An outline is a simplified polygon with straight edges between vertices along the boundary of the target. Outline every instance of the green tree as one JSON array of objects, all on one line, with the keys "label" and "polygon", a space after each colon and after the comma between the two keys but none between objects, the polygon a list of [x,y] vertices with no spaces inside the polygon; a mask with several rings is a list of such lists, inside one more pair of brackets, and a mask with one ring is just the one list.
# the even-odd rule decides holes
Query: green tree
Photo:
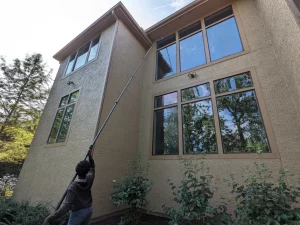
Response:
[{"label": "green tree", "polygon": [[52,70],[48,70],[46,65],[43,61],[41,54],[34,54],[26,56],[24,60],[17,59],[13,60],[13,64],[8,65],[3,57],[0,58],[1,62],[0,67],[0,139],[3,140],[6,138],[5,131],[6,127],[11,126],[16,126],[21,121],[32,120],[36,120],[36,116],[42,111],[49,92],[49,84],[51,80],[50,78]]}]

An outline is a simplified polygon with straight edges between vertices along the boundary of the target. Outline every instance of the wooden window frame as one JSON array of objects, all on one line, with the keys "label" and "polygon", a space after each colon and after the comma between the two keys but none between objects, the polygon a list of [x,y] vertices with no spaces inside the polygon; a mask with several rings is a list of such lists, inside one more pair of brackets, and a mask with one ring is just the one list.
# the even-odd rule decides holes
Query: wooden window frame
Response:
[{"label": "wooden window frame", "polygon": [[[89,41],[84,44],[74,52],[68,57],[68,62],[65,69],[63,74],[63,78],[67,77],[71,75],[87,65],[94,61],[98,58],[99,48],[100,50],[100,44],[102,39],[102,35],[97,35],[97,36],[93,38]],[[85,63],[81,66],[74,70],[77,59],[79,50],[87,44],[89,43],[89,47],[87,56],[85,60]],[[94,40],[99,37],[98,47],[97,52],[95,58],[89,61],[88,60],[90,54],[91,46]],[[70,73],[66,74],[68,66],[70,62],[71,56],[75,53],[74,63],[73,65]]]},{"label": "wooden window frame", "polygon": [[[189,73],[193,71],[201,69],[221,62],[249,53],[250,49],[243,29],[242,24],[237,7],[236,3],[232,2],[221,7],[193,21],[187,25],[178,28],[175,32],[169,33],[166,37],[175,33],[176,35],[176,41],[171,43],[173,44],[176,43],[176,64],[177,66],[176,73],[167,77],[158,80],[156,79],[157,67],[157,51],[163,49],[161,48],[157,49],[157,46],[154,53],[156,53],[155,58],[155,73],[153,77],[153,84],[157,83],[185,74]],[[210,56],[208,42],[207,33],[206,29],[219,23],[232,17],[235,18],[241,41],[243,49],[243,51],[230,55],[224,57],[214,61],[211,61]],[[189,69],[188,70],[180,71],[180,49],[179,41],[193,34],[188,35],[185,37],[179,39],[179,31],[199,21],[201,22],[201,29],[193,33],[194,34],[197,32],[202,32],[206,59],[206,63]],[[205,26],[204,19],[209,16],[229,6],[232,6],[233,14],[222,19],[208,26]],[[164,49],[167,45],[163,47]]]},{"label": "wooden window frame", "polygon": [[[183,158],[190,159],[199,159],[203,158],[208,159],[279,159],[280,155],[278,150],[276,141],[266,107],[263,98],[257,75],[255,68],[246,68],[246,69],[232,73],[221,76],[215,77],[208,80],[204,80],[200,82],[197,82],[159,93],[152,95],[152,117],[151,121],[149,147],[149,160],[177,160],[179,156]],[[216,101],[217,97],[224,96],[236,93],[248,91],[250,90],[255,90],[256,97],[259,107],[269,143],[270,148],[272,152],[264,153],[224,153],[223,148],[221,132],[219,121],[219,115],[217,109],[217,105]],[[193,102],[197,102],[206,99],[211,99],[213,108],[213,112],[215,127],[217,146],[217,153],[211,154],[183,154],[183,141],[182,110],[182,105]],[[154,98],[161,95],[167,94],[173,92],[177,92],[178,102],[177,104],[178,108],[178,115],[179,155],[176,156],[172,155],[152,155],[153,128],[154,122],[153,118],[154,114]],[[224,78],[227,78],[244,73],[250,72],[252,80],[253,86],[223,93],[215,94],[214,85],[214,81]],[[181,90],[203,84],[209,83],[211,95],[204,97],[187,101],[181,101]]]},{"label": "wooden window frame", "polygon": [[[47,139],[46,146],[51,147],[63,145],[66,143],[69,135],[71,123],[75,112],[76,106],[78,102],[80,95],[81,89],[78,89],[62,96],[60,99],[55,115],[50,131]],[[70,123],[65,140],[66,141],[60,142],[58,142],[58,137],[60,133],[62,127],[62,123],[66,113],[66,108],[73,105],[74,105],[74,107]],[[62,119],[59,126],[58,133],[56,134],[55,141],[54,143],[48,143],[53,128],[57,113],[57,112],[62,109],[63,109],[63,114]],[[71,103],[69,103],[70,98],[72,93],[78,92],[78,97],[76,101]],[[67,104],[63,105],[64,106],[59,106],[63,97],[66,97],[64,96],[68,96],[68,100]]]}]

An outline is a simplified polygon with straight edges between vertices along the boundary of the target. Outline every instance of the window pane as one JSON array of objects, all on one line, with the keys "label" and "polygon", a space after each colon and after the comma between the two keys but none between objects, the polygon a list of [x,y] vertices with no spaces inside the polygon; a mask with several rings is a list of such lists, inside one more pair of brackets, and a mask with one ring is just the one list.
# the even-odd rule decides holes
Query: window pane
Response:
[{"label": "window pane", "polygon": [[248,87],[252,87],[253,85],[250,73],[248,72],[242,74],[227,78],[214,81],[214,83],[215,93],[218,94],[222,93],[236,90]]},{"label": "window pane", "polygon": [[93,40],[89,55],[88,61],[89,61],[95,58],[97,54],[99,43],[100,37],[97,37],[97,38]]},{"label": "window pane", "polygon": [[199,85],[194,87],[188,88],[181,91],[182,96],[182,101],[187,101],[191,100],[208,96],[210,96],[210,90],[209,83],[207,83],[205,84]]},{"label": "window pane", "polygon": [[254,90],[250,90],[252,91],[243,92],[217,98],[217,103],[220,122],[221,133],[222,137],[223,147],[225,153],[238,153],[261,152],[270,152],[270,150],[265,129],[259,108]]},{"label": "window pane", "polygon": [[231,18],[213,26],[207,29],[207,34],[209,46],[210,56],[212,61],[219,59],[223,57],[237,53],[243,51],[243,48],[240,37],[236,22],[234,17]]},{"label": "window pane", "polygon": [[157,54],[157,79],[161,79],[172,75],[176,73],[176,44],[174,44],[158,51]]},{"label": "window pane", "polygon": [[60,132],[58,136],[57,142],[64,142],[66,138],[68,130],[72,116],[75,105],[76,104],[69,106],[66,108],[66,110],[62,123],[60,130]]},{"label": "window pane", "polygon": [[85,64],[88,53],[90,43],[88,43],[80,49],[79,50],[76,61],[75,65],[74,70],[78,69],[80,67]]},{"label": "window pane", "polygon": [[153,155],[170,155],[175,154],[177,155],[179,151],[178,144],[178,111],[177,107],[171,107],[173,108],[168,108],[160,110],[155,111],[154,114],[154,119],[153,142]]},{"label": "window pane", "polygon": [[205,18],[205,25],[208,26],[216,22],[233,14],[232,6],[230,6],[226,8],[217,12],[212,15]]},{"label": "window pane", "polygon": [[65,109],[59,109],[57,113],[55,119],[49,136],[48,143],[55,143],[56,141],[56,137],[59,130],[63,114],[64,110]]},{"label": "window pane", "polygon": [[73,67],[75,59],[76,53],[72,54],[74,55],[70,55],[72,56],[70,57],[66,72],[66,74],[70,74],[68,73],[72,72]]},{"label": "window pane", "polygon": [[216,137],[214,123],[212,105],[211,99],[205,100],[194,103],[185,104],[182,109],[183,131],[184,154],[212,153],[217,153]]},{"label": "window pane", "polygon": [[206,63],[206,59],[204,45],[202,32],[193,35],[187,38],[180,41],[180,57],[181,71],[183,71]]},{"label": "window pane", "polygon": [[157,47],[158,49],[172,43],[173,42],[177,41],[176,40],[176,37],[174,33],[173,35],[171,35],[157,42]]},{"label": "window pane", "polygon": [[61,107],[67,104],[68,102],[69,95],[65,95],[67,96],[62,97],[60,102],[59,107]]},{"label": "window pane", "polygon": [[199,22],[201,21],[197,22],[191,25],[186,28],[183,29],[179,31],[179,38],[182,38],[194,32],[196,32],[196,31],[201,29],[201,22]]},{"label": "window pane", "polygon": [[155,108],[162,107],[162,106],[166,106],[168,105],[177,103],[177,92],[173,92],[175,93],[170,93],[168,94],[155,97]]},{"label": "window pane", "polygon": [[77,101],[79,95],[79,91],[75,91],[77,92],[73,92],[70,96],[69,103],[72,103]]}]

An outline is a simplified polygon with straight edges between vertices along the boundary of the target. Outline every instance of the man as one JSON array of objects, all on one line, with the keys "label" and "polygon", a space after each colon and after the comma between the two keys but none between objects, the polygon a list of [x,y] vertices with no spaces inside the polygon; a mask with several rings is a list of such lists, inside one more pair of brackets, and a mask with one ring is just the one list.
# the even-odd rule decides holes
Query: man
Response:
[{"label": "man", "polygon": [[60,209],[56,211],[45,220],[44,225],[51,224],[55,220],[62,216],[70,210],[72,211],[69,218],[68,225],[88,225],[90,219],[92,214],[92,201],[91,188],[94,180],[95,174],[95,164],[90,150],[88,154],[89,161],[84,160],[78,163],[76,167],[76,172],[78,176],[77,180],[71,183],[71,184],[68,188],[67,193],[63,205]]}]

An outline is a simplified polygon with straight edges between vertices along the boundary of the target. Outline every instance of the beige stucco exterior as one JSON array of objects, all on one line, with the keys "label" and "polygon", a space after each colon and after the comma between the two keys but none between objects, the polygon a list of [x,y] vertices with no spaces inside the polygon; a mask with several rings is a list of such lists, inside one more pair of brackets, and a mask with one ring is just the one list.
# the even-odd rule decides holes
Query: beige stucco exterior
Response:
[{"label": "beige stucco exterior", "polygon": [[[143,154],[143,162],[150,163],[149,178],[153,183],[153,188],[149,196],[150,203],[149,208],[157,213],[162,213],[162,204],[171,204],[172,192],[167,183],[168,178],[178,184],[182,174],[179,160],[168,157],[151,158],[154,96],[183,87],[193,86],[207,80],[236,74],[240,71],[250,70],[255,71],[264,104],[267,121],[275,138],[274,143],[278,152],[277,156],[263,157],[255,154],[252,158],[234,156],[225,158],[219,157],[204,159],[214,175],[215,196],[214,203],[218,203],[221,197],[230,198],[228,186],[221,181],[233,173],[240,178],[242,170],[256,162],[263,162],[276,172],[282,166],[299,175],[300,143],[300,97],[300,29],[296,19],[285,0],[238,0],[233,2],[237,13],[241,35],[244,43],[245,51],[220,61],[194,69],[197,75],[194,79],[189,78],[187,71],[158,82],[154,80],[156,65],[156,51],[154,47],[121,100],[106,127],[95,146],[96,176],[93,188],[94,206],[94,219],[122,209],[114,207],[108,196],[112,191],[112,180],[119,180],[127,168],[128,162],[138,149]],[[116,18],[116,22],[101,32],[101,42],[98,58],[66,78],[62,78],[69,59],[62,62],[38,128],[22,170],[14,196],[17,200],[28,199],[34,202],[43,201],[57,203],[72,177],[76,163],[83,158],[95,135],[96,130],[101,125],[130,77],[146,52],[145,45],[136,35],[143,35],[143,31],[136,33],[123,20]],[[67,140],[64,144],[50,146],[46,144],[59,102],[61,97],[80,88],[80,96],[71,123]],[[216,9],[220,8],[220,4],[229,2],[219,0]],[[67,85],[67,81],[73,81],[75,85]],[[199,19],[204,16],[199,14]]]}]

